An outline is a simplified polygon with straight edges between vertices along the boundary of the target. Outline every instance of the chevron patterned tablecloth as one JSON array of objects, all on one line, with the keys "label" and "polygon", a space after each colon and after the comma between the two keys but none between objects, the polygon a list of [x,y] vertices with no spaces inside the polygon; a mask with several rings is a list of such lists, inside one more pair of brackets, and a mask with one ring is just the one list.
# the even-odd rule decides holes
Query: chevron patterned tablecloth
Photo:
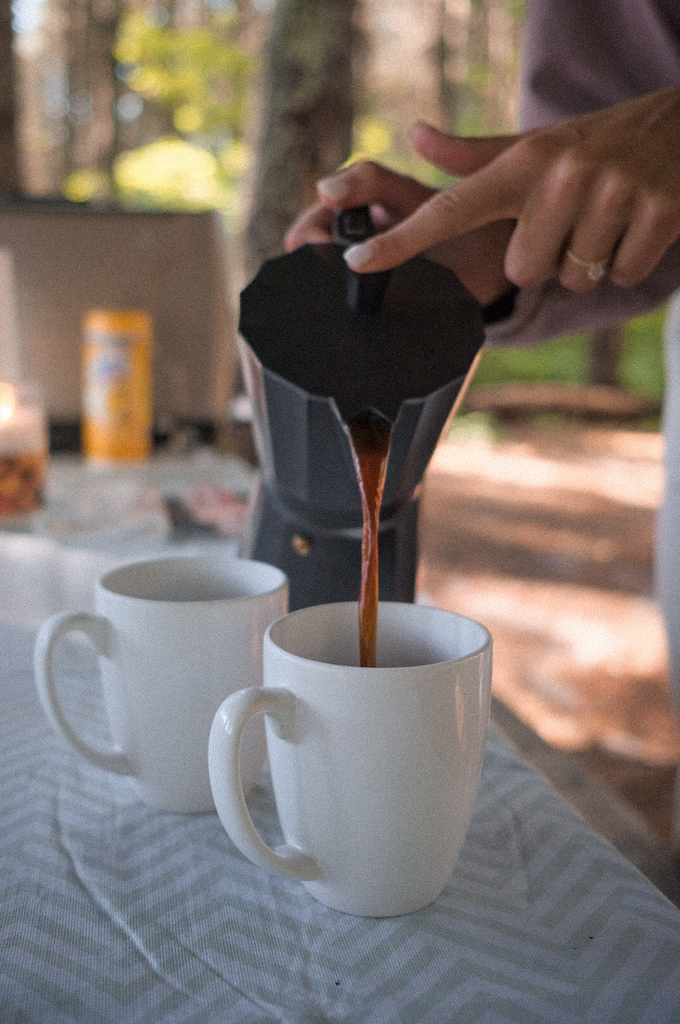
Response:
[{"label": "chevron patterned tablecloth", "polygon": [[[550,791],[541,776],[521,762],[494,731],[490,733],[478,802],[465,847],[444,894],[427,909],[406,917],[378,921],[347,916],[318,904],[299,886],[259,870],[237,853],[214,814],[187,816],[156,812],[139,802],[125,780],[88,766],[50,731],[35,694],[30,663],[35,631],[7,623],[0,625],[0,1021],[4,1024],[359,1024],[591,1024],[680,1022],[680,913]],[[62,667],[73,712],[101,724],[93,656],[75,644],[63,653]],[[276,818],[266,770],[249,803],[264,838],[276,841]]]}]

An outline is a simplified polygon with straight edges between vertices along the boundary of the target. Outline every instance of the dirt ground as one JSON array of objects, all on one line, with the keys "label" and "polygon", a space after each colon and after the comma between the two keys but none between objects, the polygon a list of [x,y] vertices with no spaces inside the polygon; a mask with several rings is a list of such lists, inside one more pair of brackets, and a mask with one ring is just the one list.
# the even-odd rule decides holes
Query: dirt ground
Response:
[{"label": "dirt ground", "polygon": [[469,416],[450,440],[439,445],[426,476],[422,502],[418,599],[467,614],[485,623],[494,637],[494,691],[497,697],[551,746],[571,752],[587,770],[598,776],[643,814],[656,835],[669,843],[673,784],[680,756],[680,731],[671,700],[663,624],[654,595],[653,569],[655,518],[663,487],[661,435],[609,426],[513,424],[494,436],[486,424]]}]

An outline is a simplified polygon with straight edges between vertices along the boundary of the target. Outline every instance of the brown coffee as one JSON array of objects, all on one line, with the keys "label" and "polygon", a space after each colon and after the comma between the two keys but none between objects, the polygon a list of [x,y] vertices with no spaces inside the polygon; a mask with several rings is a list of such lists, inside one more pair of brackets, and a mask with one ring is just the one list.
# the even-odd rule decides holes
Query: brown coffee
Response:
[{"label": "brown coffee", "polygon": [[359,605],[359,623],[360,667],[376,667],[377,624],[379,591],[378,580],[378,541],[380,514],[391,436],[391,423],[379,414],[369,410],[353,418],[348,425],[349,438],[361,496],[363,517],[361,582]]}]

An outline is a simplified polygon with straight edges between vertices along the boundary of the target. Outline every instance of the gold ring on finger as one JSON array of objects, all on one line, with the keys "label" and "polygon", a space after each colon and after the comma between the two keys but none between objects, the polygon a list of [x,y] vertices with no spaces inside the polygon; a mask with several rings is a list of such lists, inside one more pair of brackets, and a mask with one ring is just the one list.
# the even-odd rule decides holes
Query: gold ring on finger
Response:
[{"label": "gold ring on finger", "polygon": [[600,281],[606,274],[609,260],[590,261],[581,258],[574,253],[571,249],[567,249],[566,256],[581,268],[585,269],[588,279],[594,282]]}]

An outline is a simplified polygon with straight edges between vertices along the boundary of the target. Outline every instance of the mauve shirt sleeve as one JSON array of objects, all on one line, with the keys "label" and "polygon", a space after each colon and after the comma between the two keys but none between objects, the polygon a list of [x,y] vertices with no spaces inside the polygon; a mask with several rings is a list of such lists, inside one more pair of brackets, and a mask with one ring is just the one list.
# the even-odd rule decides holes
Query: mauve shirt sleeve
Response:
[{"label": "mauve shirt sleeve", "polygon": [[[572,116],[593,111],[671,85],[680,84],[680,0],[531,0],[525,32],[520,120],[522,129],[536,127]],[[517,294],[513,315],[486,328],[487,343],[493,346],[527,345],[625,320],[658,306],[680,286],[680,239],[669,248],[659,265],[643,282],[632,288],[620,288],[605,279],[586,295],[573,294],[554,280],[537,289],[523,289]]]}]

